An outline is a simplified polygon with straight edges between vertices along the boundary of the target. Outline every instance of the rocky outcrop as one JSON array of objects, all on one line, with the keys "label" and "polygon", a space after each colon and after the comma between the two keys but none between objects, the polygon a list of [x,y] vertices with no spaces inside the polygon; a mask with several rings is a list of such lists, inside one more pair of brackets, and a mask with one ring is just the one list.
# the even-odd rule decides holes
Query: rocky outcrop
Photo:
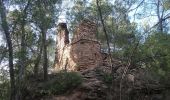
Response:
[{"label": "rocky outcrop", "polygon": [[69,37],[67,27],[65,23],[60,23],[57,37],[57,46],[56,53],[55,68],[58,70],[73,70],[71,71],[80,70],[84,70],[88,68],[93,68],[100,65],[102,61],[102,58],[100,50],[100,44],[97,40],[95,34],[96,36],[96,24],[91,21],[87,20],[83,20],[76,29],[76,30],[71,43],[69,43]]},{"label": "rocky outcrop", "polygon": [[71,90],[66,93],[62,95],[46,97],[47,98],[43,98],[43,100],[108,100],[108,94],[109,90],[107,85],[100,79],[101,77],[100,72],[99,74],[97,70],[98,68],[97,66],[96,68],[87,70],[86,71],[84,70],[81,72],[80,73],[82,76],[83,80],[82,84],[73,90]]}]

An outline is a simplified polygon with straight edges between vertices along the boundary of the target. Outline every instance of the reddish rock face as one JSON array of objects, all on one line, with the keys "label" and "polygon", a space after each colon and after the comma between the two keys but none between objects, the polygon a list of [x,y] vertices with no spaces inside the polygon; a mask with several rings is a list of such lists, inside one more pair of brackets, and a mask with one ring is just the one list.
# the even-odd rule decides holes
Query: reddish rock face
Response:
[{"label": "reddish rock face", "polygon": [[72,41],[69,45],[69,40],[67,28],[66,24],[64,23],[59,24],[59,32],[57,36],[57,41],[56,58],[58,59],[56,62],[55,66],[57,70],[83,70],[93,68],[100,65],[102,61],[102,58],[100,50],[100,44],[97,40],[95,36],[96,34],[96,24],[88,20],[85,20],[81,22],[77,28],[72,40]]}]

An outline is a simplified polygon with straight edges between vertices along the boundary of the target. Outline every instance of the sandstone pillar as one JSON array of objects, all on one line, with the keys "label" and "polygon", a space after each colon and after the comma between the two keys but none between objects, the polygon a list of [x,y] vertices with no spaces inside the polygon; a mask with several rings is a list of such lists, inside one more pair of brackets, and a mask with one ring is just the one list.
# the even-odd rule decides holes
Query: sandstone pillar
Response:
[{"label": "sandstone pillar", "polygon": [[57,46],[56,46],[55,61],[55,67],[59,67],[62,59],[61,59],[63,55],[64,54],[62,54],[66,45],[69,44],[69,34],[66,23],[59,23],[58,27],[58,31],[56,40],[57,44],[56,42]]}]

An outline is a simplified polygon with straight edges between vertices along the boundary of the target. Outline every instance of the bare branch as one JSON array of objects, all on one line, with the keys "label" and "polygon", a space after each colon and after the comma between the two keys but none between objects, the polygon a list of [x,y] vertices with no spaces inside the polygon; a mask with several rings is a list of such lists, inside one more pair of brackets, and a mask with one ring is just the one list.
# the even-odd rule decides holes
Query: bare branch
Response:
[{"label": "bare branch", "polygon": [[145,0],[143,0],[134,8],[129,10],[128,12],[130,12],[139,8]]}]

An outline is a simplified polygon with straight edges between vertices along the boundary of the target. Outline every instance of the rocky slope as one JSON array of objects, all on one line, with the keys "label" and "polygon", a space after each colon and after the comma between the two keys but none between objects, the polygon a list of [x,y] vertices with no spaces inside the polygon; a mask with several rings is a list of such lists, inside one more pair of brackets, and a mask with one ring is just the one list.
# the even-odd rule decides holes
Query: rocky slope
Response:
[{"label": "rocky slope", "polygon": [[[116,77],[115,78],[112,84],[111,79],[111,77],[109,77],[109,74],[104,73],[110,69],[106,66],[100,66],[102,67],[97,67],[93,69],[86,70],[80,71],[81,76],[82,74],[83,80],[83,81],[81,85],[72,90],[70,90],[67,92],[61,95],[55,96],[46,97],[40,100],[170,100],[169,93],[170,95],[169,89],[161,85],[157,81],[149,79],[145,71],[141,69],[135,70],[129,70],[122,81],[122,84],[121,81],[121,76],[124,69],[125,69],[124,66],[120,66],[115,74]],[[120,83],[121,83],[121,88],[120,87]],[[111,88],[111,84],[113,85]]]},{"label": "rocky slope", "polygon": [[80,72],[83,78],[83,80],[82,84],[73,90],[71,90],[64,94],[59,96],[55,96],[43,98],[43,100],[105,100],[107,99],[108,91],[108,86],[99,78],[101,78],[101,74],[96,71],[98,69],[90,69],[92,70],[88,70]]}]

